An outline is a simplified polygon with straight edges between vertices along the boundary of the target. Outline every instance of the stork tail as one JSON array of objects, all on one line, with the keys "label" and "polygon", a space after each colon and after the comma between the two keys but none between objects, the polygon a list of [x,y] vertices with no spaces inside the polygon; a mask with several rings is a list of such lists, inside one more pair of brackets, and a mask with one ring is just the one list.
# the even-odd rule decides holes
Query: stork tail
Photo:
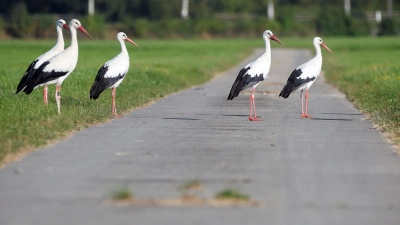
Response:
[{"label": "stork tail", "polygon": [[243,86],[243,82],[239,81],[235,81],[235,83],[233,84],[227,100],[231,100],[239,95],[240,91],[241,91]]},{"label": "stork tail", "polygon": [[280,93],[279,96],[284,98],[288,98],[292,92],[296,90],[296,86],[292,82],[288,82],[284,87]]}]

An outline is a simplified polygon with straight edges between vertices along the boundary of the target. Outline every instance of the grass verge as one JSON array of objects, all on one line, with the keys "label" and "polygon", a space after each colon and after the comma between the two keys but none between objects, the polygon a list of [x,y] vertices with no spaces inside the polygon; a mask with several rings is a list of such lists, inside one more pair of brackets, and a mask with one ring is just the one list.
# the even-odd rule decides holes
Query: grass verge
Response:
[{"label": "grass verge", "polygon": [[[21,93],[14,95],[17,86],[28,65],[37,57],[52,47],[54,41],[8,41],[0,42],[0,108],[0,162],[4,161],[6,155],[12,156],[21,151],[28,152],[32,149],[42,146],[64,137],[73,132],[107,120],[111,118],[111,90],[105,91],[97,101],[89,100],[89,90],[100,67],[107,61],[120,52],[120,44],[116,41],[81,41],[80,44],[78,65],[75,70],[63,83],[61,94],[61,115],[58,115],[54,96],[55,92],[55,85],[49,86],[49,107],[44,106],[42,96],[42,88],[35,89],[32,94],[28,95]],[[228,69],[246,56],[251,53],[253,47],[263,46],[263,39],[253,40],[177,40],[172,41],[164,40],[134,40],[141,47],[127,46],[130,54],[131,64],[130,69],[125,79],[117,90],[117,109],[120,114],[126,113],[137,107],[166,95],[188,87],[201,84],[210,79],[215,73]]]},{"label": "grass verge", "polygon": [[336,50],[332,57],[326,57],[325,71],[328,81],[339,87],[356,106],[364,113],[368,115],[385,135],[390,138],[397,147],[400,145],[400,43],[397,38],[381,38],[377,39],[369,38],[360,38],[356,39],[337,39],[332,42],[333,48]]},{"label": "grass verge", "polygon": [[125,188],[122,188],[118,190],[113,193],[113,199],[116,200],[124,200],[133,199],[133,195],[129,189]]},{"label": "grass verge", "polygon": [[[28,152],[32,149],[60,139],[73,132],[107,120],[111,118],[111,91],[104,92],[97,101],[89,101],[89,90],[100,66],[120,52],[119,42],[115,41],[81,41],[79,61],[76,69],[63,84],[61,104],[62,114],[58,116],[54,96],[54,86],[49,86],[49,106],[44,108],[41,87],[30,95],[20,94],[14,95],[16,87],[27,67],[35,58],[49,49],[55,43],[51,41],[0,41],[0,75],[0,163],[6,155],[14,155],[20,152]],[[182,89],[203,83],[211,78],[216,72],[225,70],[237,63],[252,51],[253,47],[263,47],[262,39],[238,40],[135,40],[141,47],[127,46],[131,59],[131,66],[126,78],[117,91],[117,111],[122,114],[146,103]],[[328,80],[346,94],[357,107],[366,114],[399,146],[400,142],[400,43],[397,38],[323,38],[326,44],[332,49],[334,53],[323,52],[324,58],[323,69]],[[312,38],[290,38],[278,37],[290,48],[304,48],[313,49]],[[281,47],[273,44],[273,48]]]},{"label": "grass verge", "polygon": [[249,196],[238,191],[239,190],[231,189],[224,189],[216,194],[215,197],[216,199],[235,200],[247,201],[249,200]]},{"label": "grass verge", "polygon": [[[395,37],[375,38],[367,37],[347,38],[323,38],[324,42],[329,46],[333,53],[333,55],[322,49],[324,59],[323,68],[326,77],[329,82],[337,87],[346,94],[347,98],[351,101],[378,126],[381,131],[400,149],[400,45],[399,38]],[[286,46],[298,48],[308,48],[314,50],[312,44],[312,38],[302,39],[282,39]]]}]

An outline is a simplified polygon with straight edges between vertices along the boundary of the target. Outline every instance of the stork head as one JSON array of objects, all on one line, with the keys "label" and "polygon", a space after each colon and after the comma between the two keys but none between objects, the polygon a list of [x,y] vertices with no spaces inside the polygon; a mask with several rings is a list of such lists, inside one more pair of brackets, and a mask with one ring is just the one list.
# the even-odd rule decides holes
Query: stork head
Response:
[{"label": "stork head", "polygon": [[56,22],[56,26],[61,27],[59,28],[64,28],[68,30],[70,30],[68,25],[66,24],[65,20],[61,19],[60,19]]},{"label": "stork head", "polygon": [[127,36],[124,32],[119,32],[117,35],[117,39],[122,40],[124,40],[130,43],[135,45],[135,46],[139,47],[138,45],[129,38]]},{"label": "stork head", "polygon": [[323,40],[319,37],[315,37],[313,41],[313,43],[315,46],[319,45],[326,49],[327,50],[332,53],[332,52],[326,44],[324,44]]},{"label": "stork head", "polygon": [[273,40],[279,43],[284,46],[284,45],[277,37],[273,35],[272,31],[268,30],[266,30],[265,32],[264,30],[263,37],[264,39],[268,39],[267,38],[271,40]]},{"label": "stork head", "polygon": [[72,28],[72,27],[79,30],[91,39],[93,40],[93,39],[90,35],[81,24],[79,20],[75,19],[72,19],[69,24],[69,27]]}]

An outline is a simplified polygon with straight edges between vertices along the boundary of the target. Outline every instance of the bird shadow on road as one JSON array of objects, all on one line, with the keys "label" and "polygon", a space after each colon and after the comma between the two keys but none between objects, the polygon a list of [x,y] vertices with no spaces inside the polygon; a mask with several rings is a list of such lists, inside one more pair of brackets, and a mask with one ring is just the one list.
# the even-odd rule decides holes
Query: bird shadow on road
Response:
[{"label": "bird shadow on road", "polygon": [[354,115],[364,115],[360,113],[319,113],[322,114],[326,114],[341,115],[351,115],[349,116]]},{"label": "bird shadow on road", "polygon": [[237,117],[249,117],[248,113],[247,115],[239,115],[225,114],[221,114],[224,116]]},{"label": "bird shadow on road", "polygon": [[355,119],[340,119],[326,118],[312,118],[312,120],[316,120],[329,121],[349,121],[347,122],[352,121]]},{"label": "bird shadow on road", "polygon": [[199,120],[201,119],[189,118],[164,118],[162,119],[173,120],[187,120],[192,121]]}]

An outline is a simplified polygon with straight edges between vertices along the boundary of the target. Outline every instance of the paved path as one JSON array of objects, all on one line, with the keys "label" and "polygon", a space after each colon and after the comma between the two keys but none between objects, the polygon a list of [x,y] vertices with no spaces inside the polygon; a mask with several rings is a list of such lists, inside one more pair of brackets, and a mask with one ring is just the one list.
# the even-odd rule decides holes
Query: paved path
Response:
[{"label": "paved path", "polygon": [[[256,101],[258,115],[262,117],[262,122],[248,122],[248,92],[231,101],[226,101],[227,95],[239,69],[261,52],[257,53],[234,69],[204,85],[184,91],[164,99],[148,107],[138,110],[120,119],[76,133],[70,138],[54,145],[35,151],[20,161],[8,165],[0,171],[0,225],[35,224],[42,225],[101,224],[230,224],[326,225],[348,224],[355,225],[400,224],[400,160],[388,144],[365,118],[342,94],[319,78],[310,91],[310,113],[315,119],[300,119],[300,103],[298,91],[285,100],[277,97],[292,69],[312,57],[308,51],[274,49],[270,78],[257,88]],[[124,187],[129,188],[138,199],[178,198],[182,194],[177,187],[193,179],[199,179],[206,188],[198,194],[205,198],[212,198],[220,189],[235,188],[261,203],[261,207],[181,207],[137,206],[117,207],[106,203],[112,193]]]}]

